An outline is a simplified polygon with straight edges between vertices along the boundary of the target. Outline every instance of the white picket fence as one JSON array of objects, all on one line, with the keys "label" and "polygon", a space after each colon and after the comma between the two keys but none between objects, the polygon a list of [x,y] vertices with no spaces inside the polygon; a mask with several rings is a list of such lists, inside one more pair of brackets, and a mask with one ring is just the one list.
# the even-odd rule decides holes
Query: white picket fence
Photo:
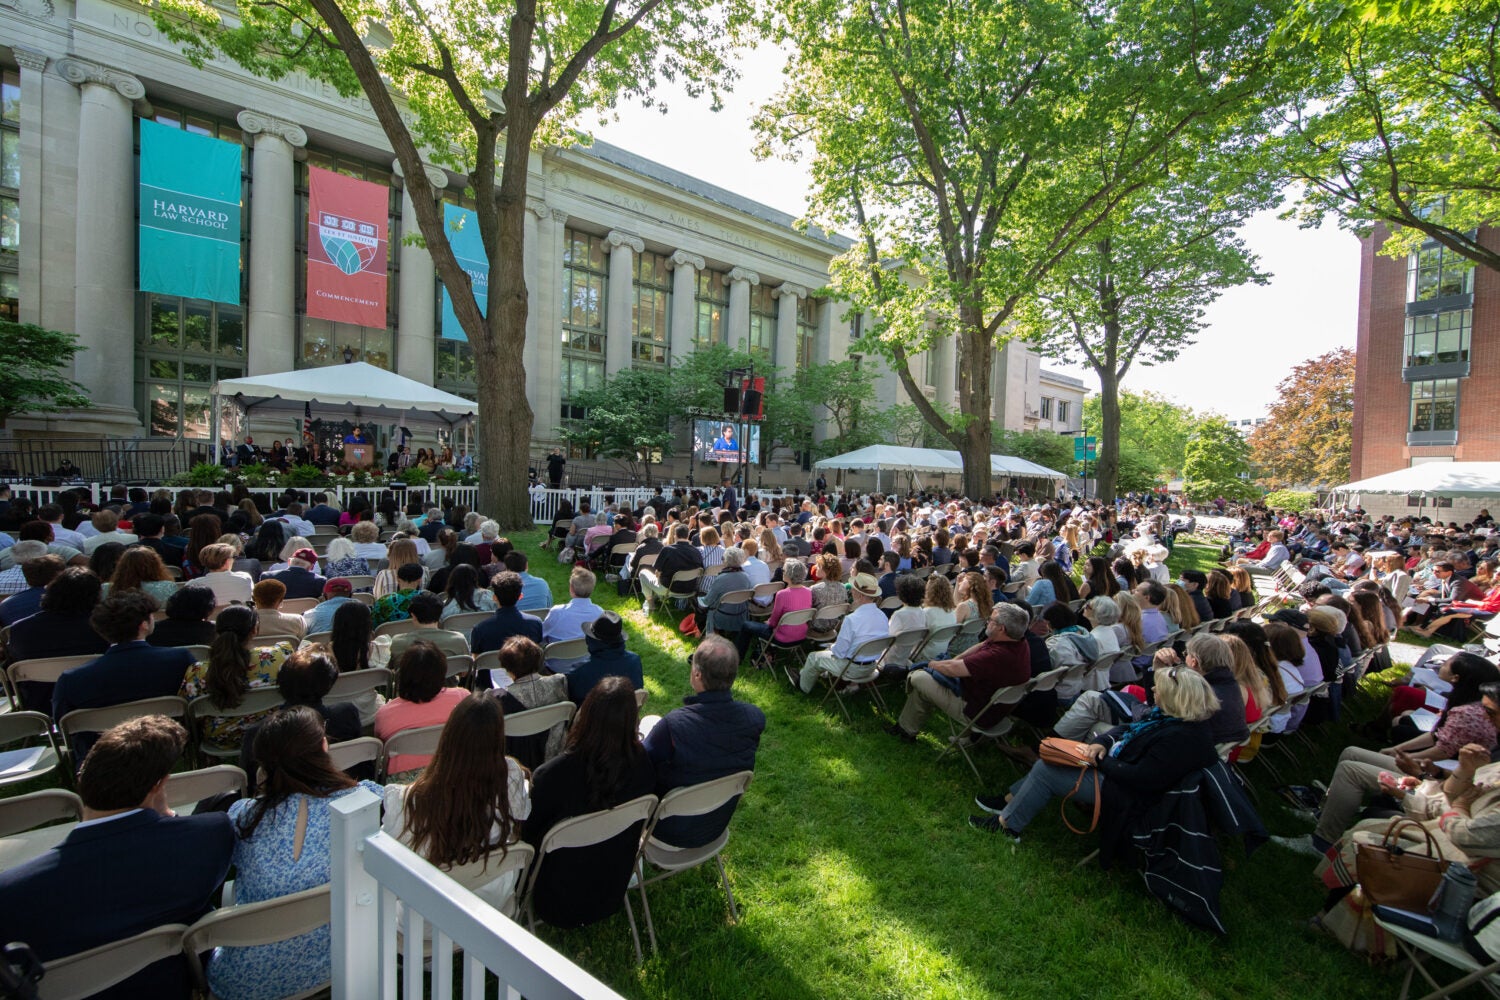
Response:
[{"label": "white picket fence", "polygon": [[[334,1000],[395,1000],[397,994],[398,902],[402,909],[404,997],[450,1000],[461,987],[463,1000],[483,1000],[487,970],[499,977],[501,997],[512,1000],[619,1000],[619,995],[380,829],[380,798],[361,788],[332,802],[331,957]],[[424,931],[431,929],[430,981],[424,991],[423,960]],[[455,947],[463,950],[463,961],[455,983],[453,965]]]}]

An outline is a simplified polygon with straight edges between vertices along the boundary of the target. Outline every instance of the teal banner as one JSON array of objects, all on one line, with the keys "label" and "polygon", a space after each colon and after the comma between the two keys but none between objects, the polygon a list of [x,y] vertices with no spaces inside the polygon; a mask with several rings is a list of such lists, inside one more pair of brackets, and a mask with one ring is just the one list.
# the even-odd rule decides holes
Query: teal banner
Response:
[{"label": "teal banner", "polygon": [[[482,314],[487,314],[488,280],[488,260],[479,231],[477,214],[472,210],[444,203],[444,224],[446,235],[459,264],[469,275],[473,291]],[[456,316],[446,285],[443,290],[441,305],[441,336],[445,339],[468,340]]]},{"label": "teal banner", "polygon": [[241,145],[140,119],[139,244],[139,287],[143,291],[236,304],[240,304],[241,164]]}]

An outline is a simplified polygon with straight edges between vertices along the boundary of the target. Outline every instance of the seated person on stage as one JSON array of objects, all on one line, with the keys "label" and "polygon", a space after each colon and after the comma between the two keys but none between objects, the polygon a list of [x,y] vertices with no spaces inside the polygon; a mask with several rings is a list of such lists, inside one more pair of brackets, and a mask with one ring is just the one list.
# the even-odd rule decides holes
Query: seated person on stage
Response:
[{"label": "seated person on stage", "polygon": [[[0,939],[29,944],[42,961],[56,960],[169,923],[190,924],[209,911],[212,898],[226,876],[236,838],[227,814],[216,812],[176,817],[167,805],[164,786],[187,742],[187,733],[177,722],[162,716],[148,716],[124,722],[102,735],[90,750],[76,782],[85,818],[58,847],[0,874]],[[178,955],[153,963],[99,997],[186,998],[192,994],[186,961]]]},{"label": "seated person on stage", "polygon": [[[740,656],[733,642],[712,634],[704,639],[692,656],[689,681],[695,693],[684,699],[684,704],[661,717],[648,717],[641,722],[645,748],[657,770],[657,793],[663,796],[675,788],[696,785],[745,770],[753,770],[759,740],[767,722],[763,711],[750,703],[734,700],[731,694]],[[737,798],[714,811],[697,816],[671,817],[656,827],[653,834],[665,843],[680,847],[698,847],[712,842],[726,827],[738,802]]]},{"label": "seated person on stage", "polygon": [[953,659],[933,661],[910,672],[907,680],[908,696],[898,721],[886,730],[908,742],[914,742],[932,709],[936,707],[961,725],[975,718],[979,726],[989,727],[996,725],[1012,710],[1011,706],[989,705],[992,698],[999,689],[1026,682],[1031,676],[1030,647],[1026,639],[1029,623],[1026,612],[1014,604],[1003,604],[993,609],[987,621],[984,639]]}]

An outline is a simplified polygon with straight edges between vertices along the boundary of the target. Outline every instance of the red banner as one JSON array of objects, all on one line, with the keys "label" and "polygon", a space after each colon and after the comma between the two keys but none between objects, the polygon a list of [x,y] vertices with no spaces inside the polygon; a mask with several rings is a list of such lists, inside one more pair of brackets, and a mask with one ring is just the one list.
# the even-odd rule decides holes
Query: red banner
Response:
[{"label": "red banner", "polygon": [[386,328],[387,320],[388,189],[382,186],[319,168],[309,167],[309,218],[306,316],[376,328]]}]

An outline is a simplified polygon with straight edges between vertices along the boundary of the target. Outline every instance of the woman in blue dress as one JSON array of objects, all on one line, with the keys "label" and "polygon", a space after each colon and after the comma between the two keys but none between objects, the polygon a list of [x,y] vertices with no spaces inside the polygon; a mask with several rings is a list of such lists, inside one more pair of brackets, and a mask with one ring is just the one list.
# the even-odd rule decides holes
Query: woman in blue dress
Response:
[{"label": "woman in blue dress", "polygon": [[[236,869],[235,900],[237,904],[260,902],[327,884],[331,876],[331,837],[329,803],[361,786],[379,796],[384,791],[375,782],[356,782],[335,767],[328,755],[323,719],[314,708],[298,706],[278,711],[261,725],[254,739],[254,753],[264,777],[257,798],[235,802],[229,812],[238,836],[232,859]],[[223,1000],[269,1000],[312,989],[331,980],[330,931],[326,924],[314,931],[268,945],[215,949],[206,970],[213,994]]]}]

